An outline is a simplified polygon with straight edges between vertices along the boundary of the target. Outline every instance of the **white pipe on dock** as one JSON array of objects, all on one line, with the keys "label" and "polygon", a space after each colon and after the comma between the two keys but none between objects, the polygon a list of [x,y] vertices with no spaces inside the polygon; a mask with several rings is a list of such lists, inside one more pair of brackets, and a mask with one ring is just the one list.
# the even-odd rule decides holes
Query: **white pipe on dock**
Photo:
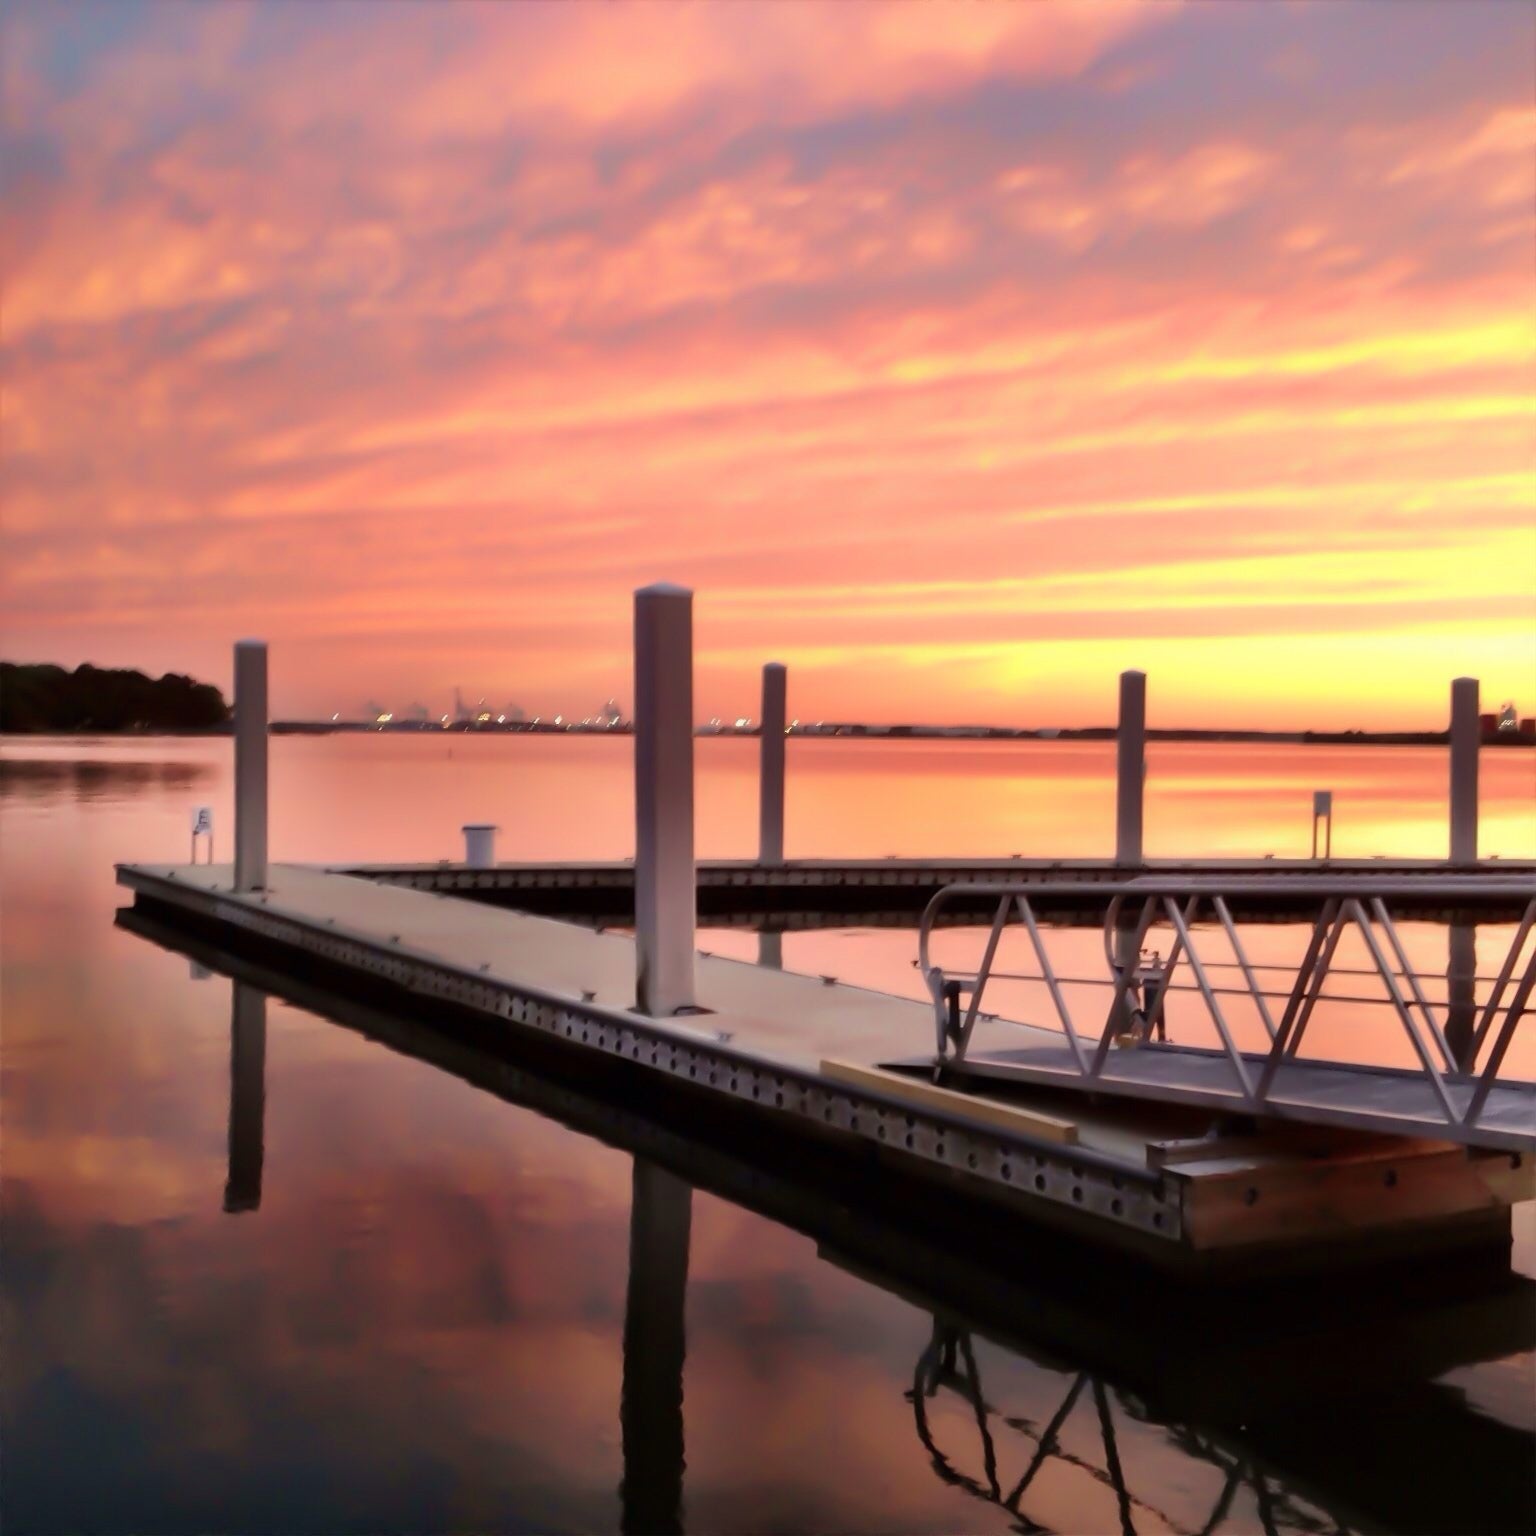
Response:
[{"label": "white pipe on dock", "polygon": [[691,590],[669,584],[656,584],[636,591],[634,605],[636,858],[635,881],[637,1007],[644,1014],[666,1017],[693,1006],[696,909],[694,829]]},{"label": "white pipe on dock", "polygon": [[463,825],[461,829],[465,840],[465,865],[473,869],[489,869],[495,866],[495,837],[498,827],[494,824],[475,823]]},{"label": "white pipe on dock", "polygon": [[266,642],[251,640],[237,641],[234,650],[235,744],[235,853],[234,890],[246,892],[265,888],[267,876],[268,770],[268,671]]},{"label": "white pipe on dock", "polygon": [[787,669],[782,663],[770,662],[763,667],[760,748],[760,829],[759,862],[765,865],[782,864],[784,856],[785,744],[787,717]]},{"label": "white pipe on dock", "polygon": [[1450,860],[1456,863],[1473,863],[1478,858],[1478,755],[1480,742],[1479,679],[1463,677],[1453,680],[1451,687],[1450,754]]},{"label": "white pipe on dock", "polygon": [[1145,771],[1146,673],[1138,671],[1125,671],[1120,675],[1119,716],[1117,734],[1117,774],[1116,863],[1139,864],[1143,861],[1143,808]]}]

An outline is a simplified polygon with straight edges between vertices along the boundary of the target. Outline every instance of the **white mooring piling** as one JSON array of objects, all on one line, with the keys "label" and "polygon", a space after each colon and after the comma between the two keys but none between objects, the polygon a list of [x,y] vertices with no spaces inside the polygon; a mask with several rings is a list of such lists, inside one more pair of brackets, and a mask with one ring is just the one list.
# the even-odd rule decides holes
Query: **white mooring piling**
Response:
[{"label": "white mooring piling", "polygon": [[787,719],[787,669],[782,663],[770,662],[763,667],[760,748],[760,821],[759,862],[765,865],[780,865],[784,859],[785,739]]},{"label": "white mooring piling", "polygon": [[1139,864],[1143,861],[1143,820],[1145,771],[1146,673],[1127,670],[1120,675],[1119,714],[1117,733],[1117,774],[1116,863]]},{"label": "white mooring piling", "polygon": [[1455,863],[1473,863],[1478,858],[1478,757],[1480,740],[1479,698],[1480,686],[1477,678],[1464,677],[1453,680],[1451,689],[1450,752],[1450,860]]},{"label": "white mooring piling", "polygon": [[235,891],[242,892],[265,889],[267,879],[268,767],[268,671],[266,642],[251,640],[237,641],[234,650],[235,746]]},{"label": "white mooring piling", "polygon": [[693,1006],[696,903],[693,812],[692,593],[686,588],[658,583],[635,592],[634,611],[636,853],[635,880],[637,1007],[651,1016],[668,1016]]}]

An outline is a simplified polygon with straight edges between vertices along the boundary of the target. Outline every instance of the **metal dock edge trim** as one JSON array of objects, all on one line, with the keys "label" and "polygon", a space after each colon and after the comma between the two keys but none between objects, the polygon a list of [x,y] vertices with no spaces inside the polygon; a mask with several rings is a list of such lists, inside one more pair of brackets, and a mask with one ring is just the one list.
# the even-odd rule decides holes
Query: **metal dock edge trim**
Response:
[{"label": "metal dock edge trim", "polygon": [[381,944],[329,922],[322,923],[265,910],[262,897],[236,897],[204,890],[127,865],[117,865],[117,881],[133,893],[203,914],[257,936],[378,977],[422,997],[452,1002],[732,1098],[953,1170],[1022,1203],[1043,1202],[1176,1244],[1183,1236],[1182,1197],[1177,1183],[1164,1174],[1081,1147],[1072,1148],[975,1125],[961,1116],[920,1108],[874,1091],[833,1083],[816,1072],[709,1039],[688,1025],[622,1012],[520,983],[471,973],[403,944]]}]

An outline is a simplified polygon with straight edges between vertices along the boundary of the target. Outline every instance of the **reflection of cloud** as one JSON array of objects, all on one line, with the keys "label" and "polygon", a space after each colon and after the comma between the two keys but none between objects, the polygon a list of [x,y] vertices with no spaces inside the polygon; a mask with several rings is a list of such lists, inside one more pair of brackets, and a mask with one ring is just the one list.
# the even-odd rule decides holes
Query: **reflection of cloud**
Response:
[{"label": "reflection of cloud", "polygon": [[214,771],[212,765],[184,762],[35,759],[0,757],[0,799],[11,797],[56,801],[61,791],[83,801],[111,798],[130,798],[147,789],[182,791],[213,781]]},{"label": "reflection of cloud", "polygon": [[[1220,559],[1301,637],[1340,632],[1312,593],[1363,591],[1423,547],[1445,552],[1434,595],[1465,637],[1439,671],[1481,671],[1492,693],[1519,691],[1536,656],[1511,645],[1532,556],[1532,174],[1528,12],[1500,7],[1415,8],[1384,39],[1368,8],[1089,6],[915,10],[852,6],[664,9],[370,7],[366,29],[349,9],[118,10],[99,28],[43,6],[12,11],[6,26],[4,463],[10,627],[32,652],[132,647],[135,660],[221,672],[228,635],[252,627],[325,656],[277,682],[282,710],[317,710],[358,689],[373,646],[408,622],[422,642],[399,661],[403,691],[441,696],[461,673],[535,665],[555,697],[621,668],[626,589],[665,570],[727,606],[719,672],[733,691],[747,676],[727,655],[840,645],[824,616],[837,589],[871,588],[864,641],[890,650],[914,623],[941,624],[920,578],[977,565],[1018,585],[1017,643],[1054,629],[1042,582],[1098,572],[1129,663],[1145,625],[1117,596],[1138,589],[1169,610],[1210,606],[1178,573]],[[1270,667],[1243,695],[1329,724],[1331,682]],[[823,708],[891,713],[908,682],[828,674]],[[1388,682],[1381,723],[1442,712],[1438,674]],[[775,607],[776,566],[794,570],[804,597]],[[1193,645],[1164,659],[1182,677],[1208,664]],[[1066,651],[1056,660],[1080,681],[1097,658]],[[952,715],[975,712],[958,665]],[[1240,637],[1246,598],[1223,621]]]}]

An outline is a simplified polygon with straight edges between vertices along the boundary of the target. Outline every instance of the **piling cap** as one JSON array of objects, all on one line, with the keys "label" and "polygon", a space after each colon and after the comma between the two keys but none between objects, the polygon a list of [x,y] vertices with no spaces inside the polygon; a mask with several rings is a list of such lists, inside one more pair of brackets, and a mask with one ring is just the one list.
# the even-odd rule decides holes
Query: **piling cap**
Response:
[{"label": "piling cap", "polygon": [[693,595],[692,589],[676,584],[664,582],[658,582],[635,590],[635,597],[652,596],[672,596],[689,597]]}]

